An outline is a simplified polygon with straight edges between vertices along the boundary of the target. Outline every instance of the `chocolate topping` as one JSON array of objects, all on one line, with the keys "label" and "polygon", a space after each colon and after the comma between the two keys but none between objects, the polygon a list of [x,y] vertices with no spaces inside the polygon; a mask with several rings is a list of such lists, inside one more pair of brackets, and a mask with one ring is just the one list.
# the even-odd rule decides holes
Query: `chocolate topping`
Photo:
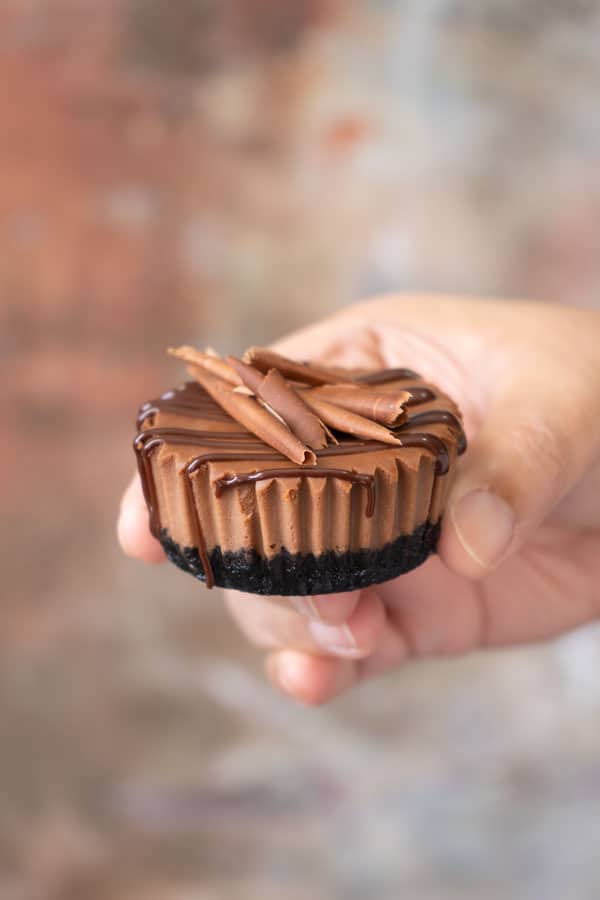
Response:
[{"label": "chocolate topping", "polygon": [[380,385],[401,380],[409,380],[418,379],[420,376],[412,370],[407,368],[395,368],[393,369],[386,369],[368,373],[358,376],[355,380],[363,384]]},{"label": "chocolate topping", "polygon": [[231,421],[226,415],[212,400],[199,384],[195,382],[187,382],[176,389],[170,390],[164,393],[158,398],[143,404],[140,408],[136,424],[141,428],[143,424],[147,423],[149,418],[153,418],[161,411],[169,410],[173,414],[192,417],[203,417],[226,421]]},{"label": "chocolate topping", "polygon": [[[387,430],[380,428],[381,424],[398,427],[406,418],[405,408],[435,398],[435,393],[425,385],[410,385],[404,391],[391,381],[389,372],[372,373],[360,376],[360,382],[322,368],[294,362],[264,348],[251,348],[244,357],[254,359],[262,369],[230,356],[225,362],[213,354],[202,353],[188,346],[169,352],[185,360],[196,359],[203,364],[219,368],[229,383],[207,371],[202,376],[202,369],[189,369],[220,404],[241,424],[263,437],[266,442],[281,450],[283,437],[282,425],[306,448],[321,449],[335,439],[328,427],[360,437],[397,445],[398,439]],[[255,397],[279,424],[270,423],[275,436],[266,437],[267,416],[258,417],[252,402]],[[264,371],[267,362],[276,362],[296,381],[313,386],[307,390],[287,383],[279,371],[273,368]],[[228,388],[236,380],[240,381],[233,390],[249,402],[237,404],[237,414],[230,398],[222,392],[215,395],[215,390]],[[294,462],[301,458],[298,444],[289,445],[287,450],[281,451]],[[417,376],[410,369],[397,369],[392,372],[403,380]],[[314,384],[326,377],[337,379],[335,384]],[[314,465],[315,459],[309,456],[304,459]],[[142,419],[149,414],[145,408],[141,415]]]},{"label": "chocolate topping", "polygon": [[362,439],[379,441],[385,443],[399,445],[399,440],[395,435],[383,426],[363,416],[348,411],[325,400],[315,391],[304,391],[302,395],[305,400],[314,410],[325,424],[339,431],[348,433]]},{"label": "chocolate topping", "polygon": [[246,483],[254,483],[258,481],[272,478],[307,477],[326,478],[330,477],[335,478],[364,486],[367,490],[367,502],[365,510],[365,517],[372,518],[374,511],[375,499],[374,476],[369,474],[362,474],[342,469],[334,468],[316,467],[309,470],[298,468],[275,468],[251,473],[227,475],[215,480],[215,489],[217,497],[221,494],[224,488],[237,486]]},{"label": "chocolate topping", "polygon": [[341,408],[388,426],[395,426],[401,423],[405,418],[404,404],[409,400],[411,395],[405,391],[400,390],[396,393],[382,393],[351,384],[340,384],[336,385],[327,385],[312,389],[312,393],[318,397]]},{"label": "chocolate topping", "polygon": [[263,373],[254,367],[232,356],[227,356],[226,360],[229,366],[234,369],[239,377],[241,382],[255,394],[259,395],[259,389],[264,377]]},{"label": "chocolate topping", "polygon": [[317,385],[340,383],[346,381],[344,377],[326,368],[309,363],[300,363],[289,359],[273,351],[259,347],[250,347],[243,356],[245,362],[266,373],[269,369],[274,368],[287,378],[306,384]]},{"label": "chocolate topping", "polygon": [[327,445],[327,437],[323,427],[317,416],[304,402],[300,394],[287,384],[279,372],[275,369],[270,369],[263,379],[259,391],[259,396],[270,406],[282,416],[291,429],[305,444],[314,449],[321,449]]},{"label": "chocolate topping", "polygon": [[[406,368],[397,368],[395,369],[383,370],[358,376],[355,380],[360,383],[375,386],[384,386],[400,380],[414,380],[419,378],[418,374],[411,370]],[[400,387],[411,395],[404,403],[404,407],[408,407],[431,401],[436,398],[435,392],[430,388],[420,385],[403,385]]]},{"label": "chocolate topping", "polygon": [[458,434],[457,447],[457,452],[460,456],[467,450],[466,437],[461,423],[458,418],[454,414],[447,410],[437,410],[436,409],[411,415],[408,425],[422,425],[444,423],[451,427]]},{"label": "chocolate topping", "polygon": [[278,450],[285,456],[298,464],[308,463],[313,465],[317,462],[313,452],[301,443],[299,439],[284,425],[260,406],[255,399],[233,391],[227,383],[202,369],[192,366],[188,368],[194,376],[215,401],[234,419],[260,438],[268,445]]},{"label": "chocolate topping", "polygon": [[436,399],[436,395],[433,390],[427,387],[415,386],[410,386],[405,389],[410,395],[408,399],[404,402],[405,407],[413,407],[422,403],[428,402]]},{"label": "chocolate topping", "polygon": [[289,386],[276,369],[270,369],[265,376],[252,366],[232,357],[228,357],[229,362],[249,388],[284,420],[300,441],[313,449],[321,449],[327,445],[327,436],[320,421],[303,400],[299,393]]},{"label": "chocolate topping", "polygon": [[219,357],[211,353],[202,352],[191,346],[182,346],[178,348],[169,348],[168,353],[172,356],[192,365],[201,367],[232,385],[235,386],[241,385],[242,381],[238,374],[223,360]]}]

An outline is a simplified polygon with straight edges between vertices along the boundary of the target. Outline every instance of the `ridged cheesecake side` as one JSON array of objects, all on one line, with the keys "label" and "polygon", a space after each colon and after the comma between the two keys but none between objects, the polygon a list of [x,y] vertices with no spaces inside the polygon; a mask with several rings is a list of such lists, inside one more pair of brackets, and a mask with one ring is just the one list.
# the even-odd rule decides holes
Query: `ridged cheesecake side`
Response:
[{"label": "ridged cheesecake side", "polygon": [[406,421],[393,432],[403,443],[402,447],[338,435],[339,442],[316,451],[316,467],[298,467],[231,419],[197,384],[188,383],[141,408],[135,447],[154,534],[161,540],[171,560],[194,575],[210,583],[261,593],[298,594],[345,590],[393,577],[421,563],[435,548],[440,520],[451,481],[454,461],[466,444],[458,410],[449,398],[420,379],[388,372],[370,376],[386,391],[409,391],[415,402],[409,402]]}]

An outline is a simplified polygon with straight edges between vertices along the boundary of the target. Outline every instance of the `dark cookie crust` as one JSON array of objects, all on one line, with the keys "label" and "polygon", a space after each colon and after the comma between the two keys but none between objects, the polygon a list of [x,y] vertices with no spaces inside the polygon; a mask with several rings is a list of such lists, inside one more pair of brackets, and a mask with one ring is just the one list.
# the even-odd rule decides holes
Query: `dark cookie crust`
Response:
[{"label": "dark cookie crust", "polygon": [[[209,555],[216,586],[264,595],[313,595],[342,592],[365,587],[392,579],[421,565],[436,548],[440,532],[440,521],[434,524],[427,522],[415,529],[411,535],[403,535],[380,549],[338,553],[329,550],[317,557],[313,554],[292,554],[284,549],[275,557],[267,559],[252,551],[244,550],[223,553],[218,546]],[[198,550],[192,547],[182,548],[171,539],[167,531],[162,529],[160,541],[170,561],[184,571],[203,581],[205,577]]]}]

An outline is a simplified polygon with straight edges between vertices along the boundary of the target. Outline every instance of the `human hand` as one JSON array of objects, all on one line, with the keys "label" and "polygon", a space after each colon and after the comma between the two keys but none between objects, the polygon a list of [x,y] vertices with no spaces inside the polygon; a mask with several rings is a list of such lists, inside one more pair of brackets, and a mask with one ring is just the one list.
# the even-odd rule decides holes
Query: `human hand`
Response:
[{"label": "human hand", "polygon": [[[401,578],[360,591],[309,598],[268,598],[229,592],[227,601],[235,620],[250,640],[269,651],[265,665],[272,681],[288,694],[306,703],[323,703],[363,679],[383,673],[413,658],[462,654],[480,648],[512,645],[548,639],[600,616],[600,313],[548,305],[438,297],[388,297],[356,305],[277,344],[286,355],[342,365],[375,368],[409,366],[442,387],[462,408],[470,447],[460,462],[444,516],[438,556]],[[146,509],[137,477],[124,495],[118,532],[125,552],[149,562],[163,560],[163,550],[148,532]]]}]

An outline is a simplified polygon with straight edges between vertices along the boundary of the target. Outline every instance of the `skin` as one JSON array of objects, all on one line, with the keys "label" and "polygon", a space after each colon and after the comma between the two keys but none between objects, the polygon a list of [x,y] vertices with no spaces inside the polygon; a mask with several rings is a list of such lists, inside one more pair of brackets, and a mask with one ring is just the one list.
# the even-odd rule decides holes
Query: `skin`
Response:
[{"label": "skin", "polygon": [[[226,601],[235,620],[249,640],[267,651],[266,671],[273,683],[292,698],[312,705],[326,702],[366,678],[376,676],[415,659],[466,654],[470,651],[546,640],[596,619],[600,614],[600,312],[533,303],[422,296],[388,296],[362,303],[281,341],[276,348],[290,356],[346,365],[380,368],[408,365],[439,385],[457,401],[464,415],[470,450],[459,462],[443,523],[439,554],[411,573],[366,590],[314,598],[263,598],[231,592]],[[149,533],[145,506],[137,476],[124,494],[118,530],[124,552],[148,562],[161,562],[165,555]]]}]

